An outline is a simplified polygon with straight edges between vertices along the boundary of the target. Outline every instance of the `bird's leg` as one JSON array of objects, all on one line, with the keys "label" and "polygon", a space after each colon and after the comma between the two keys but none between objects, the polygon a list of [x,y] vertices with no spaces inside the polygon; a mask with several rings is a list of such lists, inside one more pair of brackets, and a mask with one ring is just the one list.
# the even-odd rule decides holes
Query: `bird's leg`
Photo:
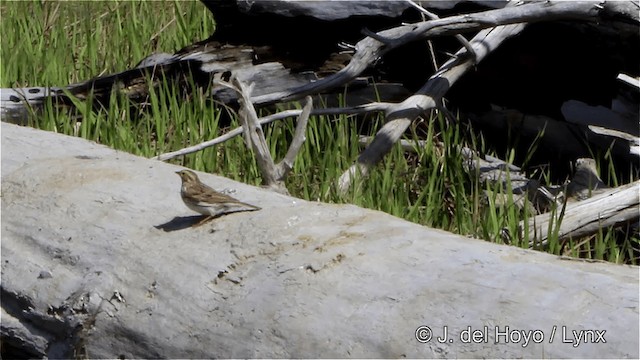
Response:
[{"label": "bird's leg", "polygon": [[199,222],[191,226],[192,227],[194,228],[203,225],[208,222],[214,219],[216,217],[212,216],[204,216]]}]

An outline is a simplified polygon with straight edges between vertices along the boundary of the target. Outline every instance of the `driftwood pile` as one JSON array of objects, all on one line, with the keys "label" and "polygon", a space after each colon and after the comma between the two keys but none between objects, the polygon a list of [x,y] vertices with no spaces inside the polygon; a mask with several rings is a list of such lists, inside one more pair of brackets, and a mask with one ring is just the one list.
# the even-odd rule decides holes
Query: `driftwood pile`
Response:
[{"label": "driftwood pile", "polygon": [[[629,42],[637,45],[640,16],[638,3],[633,1],[569,2],[561,1],[473,2],[469,5],[435,1],[323,2],[289,1],[251,2],[221,1],[203,1],[217,19],[217,31],[211,38],[183,49],[174,54],[155,54],[145,59],[134,69],[65,87],[75,97],[86,98],[91,90],[97,105],[107,104],[115,84],[133,100],[143,102],[148,98],[147,77],[151,76],[157,85],[165,78],[188,87],[190,76],[217,100],[237,105],[244,126],[209,142],[156,157],[164,161],[217,144],[243,132],[256,153],[266,186],[285,192],[283,181],[304,138],[306,121],[310,115],[384,113],[386,121],[355,162],[337,181],[342,192],[349,188],[358,174],[365,176],[401,139],[412,123],[434,111],[449,113],[444,97],[451,95],[451,103],[458,109],[478,109],[478,99],[484,99],[489,110],[464,112],[478,126],[536,136],[544,132],[543,147],[555,155],[551,165],[567,167],[568,162],[589,157],[590,148],[609,150],[624,172],[637,172],[640,153],[640,132],[638,128],[638,50],[632,49],[627,62],[621,60],[614,69],[606,69],[609,107],[591,105],[587,99],[576,100],[566,93],[562,102],[546,101],[538,89],[501,89],[531,99],[541,112],[530,111],[531,102],[517,109],[518,102],[492,103],[475,84],[452,88],[455,83],[492,76],[482,87],[509,76],[497,72],[502,68],[483,69],[483,61],[498,53],[498,47],[526,37],[526,28],[545,25],[569,28],[589,34],[600,33],[605,40],[618,39],[622,49]],[[464,149],[470,170],[478,171],[485,180],[507,185],[534,203],[547,203],[539,208],[563,209],[538,216],[523,224],[521,236],[528,235],[534,245],[545,241],[549,222],[564,214],[560,237],[589,234],[604,226],[638,222],[640,181],[615,189],[604,189],[590,159],[578,160],[576,168],[583,172],[568,186],[543,186],[528,178],[514,165]],[[49,96],[61,105],[73,106],[61,88],[32,88],[2,91],[2,121],[22,122],[27,116],[25,102],[37,110]],[[260,125],[290,116],[299,116],[294,143],[284,160],[276,166],[267,149]],[[284,111],[264,118],[257,118],[255,108],[305,99],[304,109]],[[335,107],[331,94],[342,93],[346,87],[351,102],[344,107]],[[410,77],[397,74],[398,52],[409,66]],[[458,50],[453,54],[444,54],[435,44],[445,39]],[[555,77],[544,89],[550,93],[568,80]],[[539,65],[528,54],[518,53],[532,69]],[[567,203],[565,199],[574,194],[583,202]],[[330,106],[311,108],[321,100]],[[451,15],[440,19],[434,12]],[[586,73],[582,82],[592,83]],[[587,199],[592,192],[601,192],[597,196]]]}]

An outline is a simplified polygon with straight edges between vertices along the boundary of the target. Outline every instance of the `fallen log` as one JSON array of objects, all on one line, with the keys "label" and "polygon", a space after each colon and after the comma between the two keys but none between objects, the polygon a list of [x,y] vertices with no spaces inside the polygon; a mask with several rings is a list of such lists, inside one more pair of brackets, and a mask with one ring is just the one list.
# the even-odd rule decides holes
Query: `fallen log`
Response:
[{"label": "fallen log", "polygon": [[530,246],[546,246],[550,236],[555,236],[559,239],[575,238],[596,233],[599,229],[635,223],[640,220],[640,180],[632,183],[611,189],[603,190],[589,199],[576,202],[567,202],[564,208],[551,212],[538,215],[520,223],[520,232],[519,236],[523,239],[529,239]]},{"label": "fallen log", "polygon": [[[638,267],[568,261],[548,254],[485,242],[419,226],[380,212],[344,205],[320,204],[292,198],[208,174],[199,174],[203,181],[216,187],[234,187],[240,200],[250,199],[264,210],[223,216],[201,227],[191,228],[192,213],[181,203],[176,166],[130,155],[78,138],[2,123],[2,268],[0,332],[3,358],[30,357],[66,358],[77,357],[95,358],[332,357],[388,358],[487,357],[597,357],[638,358]],[[486,341],[467,341],[476,330],[486,335]],[[557,304],[568,297],[573,302],[557,312]],[[522,331],[536,337],[512,339]],[[573,334],[593,334],[587,342]]]}]

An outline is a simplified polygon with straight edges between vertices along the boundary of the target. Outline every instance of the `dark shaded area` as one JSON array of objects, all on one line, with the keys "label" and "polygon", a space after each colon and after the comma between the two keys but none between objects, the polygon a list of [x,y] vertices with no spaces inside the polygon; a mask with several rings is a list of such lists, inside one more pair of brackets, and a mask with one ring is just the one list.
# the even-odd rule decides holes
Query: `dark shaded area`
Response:
[{"label": "dark shaded area", "polygon": [[15,360],[42,358],[43,354],[36,353],[31,351],[28,345],[19,345],[15,343],[10,339],[4,337],[0,337],[0,356],[4,359],[17,359]]},{"label": "dark shaded area", "polygon": [[558,119],[562,118],[560,107],[563,102],[572,99],[580,100],[592,105],[601,105],[609,107],[620,83],[616,79],[617,73],[640,74],[640,37],[631,38],[601,31],[593,25],[579,25],[567,23],[540,23],[530,25],[518,36],[509,40],[479,64],[476,71],[467,75],[454,86],[448,97],[463,110],[477,112],[488,111],[491,104],[518,109],[527,113],[549,116]]},{"label": "dark shaded area", "polygon": [[[0,339],[0,354],[3,359],[23,359],[42,358],[46,355],[55,358],[69,358],[74,352],[74,347],[79,338],[78,333],[82,328],[74,318],[69,316],[69,308],[62,309],[59,317],[52,317],[33,311],[36,306],[31,298],[22,294],[18,294],[0,287],[0,296],[3,310],[16,319],[20,320],[28,334],[19,334],[3,331],[3,335]],[[46,354],[40,351],[31,343],[27,341],[30,337],[35,339],[42,338],[47,342]]]},{"label": "dark shaded area", "polygon": [[[459,80],[446,95],[450,109],[460,113],[462,119],[477,119],[491,111],[493,105],[531,115],[543,115],[564,122],[561,112],[561,105],[568,100],[578,100],[590,105],[601,105],[610,109],[612,100],[622,91],[628,90],[628,86],[615,79],[620,72],[635,76],[640,75],[640,37],[637,32],[619,31],[620,24],[605,23],[545,22],[529,25],[520,35],[510,39],[479,64],[476,69]],[[257,49],[256,63],[278,61],[294,71],[321,71],[328,68],[338,70],[348,62],[349,58],[334,56],[343,49],[337,45],[342,42],[354,44],[363,38],[362,29],[377,31],[420,20],[421,16],[415,9],[409,8],[398,17],[384,16],[355,16],[331,21],[321,20],[301,13],[287,16],[264,12],[268,2],[253,3],[250,14],[244,13],[234,0],[203,1],[216,18],[217,30],[208,41],[253,46]],[[405,45],[388,53],[364,74],[377,82],[402,83],[411,93],[421,87],[435,71],[426,40]],[[556,180],[563,180],[570,172],[570,162],[580,157],[599,157],[603,158],[604,154],[592,154],[593,149],[615,147],[621,154],[628,145],[619,142],[606,144],[587,138],[584,131],[576,131],[574,141],[583,144],[577,148],[560,150],[554,147],[551,139],[544,139],[527,165],[533,167],[540,165],[549,166]],[[516,164],[521,165],[536,136],[517,134],[518,128],[505,125],[497,127],[471,120],[474,132],[482,134],[490,145],[498,154],[504,154],[510,148],[516,148]],[[437,65],[441,64],[461,46],[453,37],[433,39]],[[625,179],[640,168],[636,156],[618,155],[613,159],[620,176]],[[460,3],[451,10],[432,10],[440,16],[488,10],[472,3]],[[467,40],[476,34],[466,34]]]},{"label": "dark shaded area", "polygon": [[[563,103],[569,100],[578,100],[591,105],[601,105],[610,109],[612,101],[621,92],[626,92],[630,87],[615,79],[620,72],[635,76],[640,75],[640,37],[589,24],[556,22],[529,25],[520,35],[509,40],[479,64],[476,71],[468,74],[453,86],[447,97],[459,109],[465,113],[483,114],[491,110],[491,104],[533,115],[544,115],[560,121],[564,120],[560,110]],[[551,144],[539,147],[531,160],[530,165],[549,164],[557,179],[562,179],[569,174],[569,162],[581,157],[592,157],[605,154],[591,154],[590,149],[596,147],[581,133],[575,133],[576,138],[583,142],[583,147],[572,152],[560,152]],[[481,122],[471,121],[475,128],[484,135],[488,143],[499,153],[505,153],[510,145],[516,147],[516,162],[521,163],[535,137],[531,136],[516,137],[509,126],[493,127]],[[614,159],[622,177],[626,178],[640,167],[636,156],[622,156]],[[614,145],[597,144],[601,147],[607,148]],[[637,91],[634,102],[638,103]]]},{"label": "dark shaded area", "polygon": [[[323,66],[328,67],[333,60],[338,62],[334,64],[337,69],[347,63],[349,59],[332,55],[343,51],[354,52],[338,44],[354,45],[363,38],[362,30],[379,31],[399,26],[404,22],[415,22],[421,19],[419,12],[412,8],[405,10],[399,18],[385,15],[356,16],[330,21],[322,20],[303,14],[292,17],[269,13],[260,13],[260,4],[265,2],[256,2],[252,8],[252,13],[243,13],[233,0],[214,1],[202,1],[212,12],[216,21],[216,31],[211,37],[201,43],[214,41],[222,43],[238,45],[248,45],[256,47],[258,55],[254,63],[276,61],[295,72],[306,71],[316,71]],[[400,81],[409,87],[417,89],[433,71],[428,55],[429,51],[426,42],[417,42],[397,49],[380,61],[364,75],[370,75],[379,80],[390,82]],[[412,69],[413,73],[409,77],[402,69]],[[482,8],[473,6],[465,6],[466,10]]]},{"label": "dark shaded area", "polygon": [[170,232],[178,230],[181,230],[192,227],[197,224],[202,220],[208,217],[207,216],[201,215],[194,215],[196,216],[175,217],[171,220],[162,224],[157,225],[153,226],[157,229],[162,230],[166,232]]}]

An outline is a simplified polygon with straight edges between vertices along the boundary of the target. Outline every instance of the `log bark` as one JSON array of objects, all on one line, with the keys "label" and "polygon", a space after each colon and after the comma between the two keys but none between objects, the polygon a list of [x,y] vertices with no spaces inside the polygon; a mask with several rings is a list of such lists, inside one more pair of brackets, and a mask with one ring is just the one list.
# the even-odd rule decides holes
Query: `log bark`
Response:
[{"label": "log bark", "polygon": [[[77,138],[2,123],[2,218],[1,335],[3,358],[27,357],[70,358],[255,358],[357,357],[361,358],[520,357],[599,357],[638,358],[638,267],[567,261],[548,254],[485,242],[419,226],[380,212],[344,205],[320,204],[292,198],[208,174],[199,174],[203,181],[218,188],[236,187],[236,198],[262,206],[262,211],[226,215],[196,229],[190,227],[192,215],[179,198],[178,166],[129,155]],[[603,343],[566,343],[560,336],[564,325],[569,338],[572,330],[605,330]],[[512,330],[539,331],[545,337],[543,343],[507,341],[496,337],[496,330],[504,332],[507,326]],[[488,342],[461,342],[462,331],[486,330]],[[572,306],[557,310],[558,299],[572,298]],[[446,327],[451,341],[437,342]]]}]

